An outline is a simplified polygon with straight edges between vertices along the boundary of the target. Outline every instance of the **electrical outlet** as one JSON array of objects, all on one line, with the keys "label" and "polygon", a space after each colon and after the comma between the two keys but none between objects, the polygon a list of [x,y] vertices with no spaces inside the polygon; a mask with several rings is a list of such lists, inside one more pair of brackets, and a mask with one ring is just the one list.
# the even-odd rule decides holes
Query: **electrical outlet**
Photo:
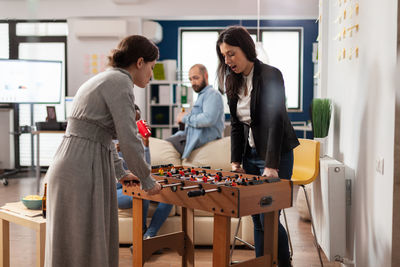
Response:
[{"label": "electrical outlet", "polygon": [[380,157],[376,159],[376,172],[377,172],[382,175],[384,174],[384,158]]}]

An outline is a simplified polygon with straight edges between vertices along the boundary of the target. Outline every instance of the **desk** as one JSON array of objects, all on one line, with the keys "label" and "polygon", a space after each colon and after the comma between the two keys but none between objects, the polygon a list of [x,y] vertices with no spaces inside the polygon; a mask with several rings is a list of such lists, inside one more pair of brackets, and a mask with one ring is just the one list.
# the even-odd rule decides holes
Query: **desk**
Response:
[{"label": "desk", "polygon": [[42,216],[34,217],[30,217],[6,210],[0,208],[0,266],[6,267],[10,267],[10,255],[9,232],[9,224],[10,222],[26,227],[30,228],[36,231],[36,246],[37,250],[36,255],[36,266],[40,267],[44,266],[45,244],[46,220]]},{"label": "desk", "polygon": [[312,132],[312,126],[309,124],[306,125],[305,122],[299,122],[302,124],[295,124],[298,122],[292,122],[293,128],[296,131],[303,131],[303,138],[307,138],[307,132]]},{"label": "desk", "polygon": [[41,176],[40,169],[40,134],[47,133],[45,134],[51,133],[62,134],[66,132],[64,131],[47,131],[41,130],[43,131],[34,131],[33,130],[32,135],[36,135],[36,173],[37,193],[41,192],[40,191],[40,180]]}]

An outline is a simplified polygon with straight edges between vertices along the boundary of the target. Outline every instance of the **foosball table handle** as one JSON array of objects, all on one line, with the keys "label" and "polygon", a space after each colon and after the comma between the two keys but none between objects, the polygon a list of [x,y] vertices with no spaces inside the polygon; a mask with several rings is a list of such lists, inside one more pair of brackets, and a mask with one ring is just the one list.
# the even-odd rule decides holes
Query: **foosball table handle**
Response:
[{"label": "foosball table handle", "polygon": [[188,197],[196,197],[205,195],[207,193],[217,192],[221,193],[222,191],[221,187],[218,187],[214,189],[210,189],[206,190],[203,188],[199,190],[193,190],[188,192]]},{"label": "foosball table handle", "polygon": [[203,189],[199,189],[201,190],[196,190],[188,191],[187,193],[188,197],[196,197],[201,196],[205,194],[205,190]]},{"label": "foosball table handle", "polygon": [[261,207],[271,206],[270,205],[272,204],[273,200],[272,196],[265,196],[263,197],[262,197],[259,203]]}]

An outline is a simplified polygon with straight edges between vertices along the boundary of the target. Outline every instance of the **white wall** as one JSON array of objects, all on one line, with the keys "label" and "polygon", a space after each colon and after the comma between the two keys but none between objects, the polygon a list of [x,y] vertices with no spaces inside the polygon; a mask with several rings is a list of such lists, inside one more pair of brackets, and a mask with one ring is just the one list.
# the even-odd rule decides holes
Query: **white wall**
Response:
[{"label": "white wall", "polygon": [[[166,19],[169,18],[189,19],[198,18],[211,18],[216,19],[227,18],[250,17],[255,18],[257,14],[257,0],[205,0],[201,1],[193,0],[138,0],[136,4],[124,5],[116,4],[111,0],[5,0],[0,0],[0,18],[35,19],[63,19],[71,17],[98,16],[96,17],[117,16],[138,16],[146,18]],[[287,0],[261,0],[261,14],[263,17],[276,18],[303,18],[312,19],[318,17],[318,0],[303,0],[299,1]]]},{"label": "white wall", "polygon": [[[394,82],[396,62],[397,22],[397,0],[378,1],[374,0],[362,0],[358,1],[348,1],[348,9],[352,3],[360,2],[360,12],[358,16],[349,17],[341,23],[335,22],[339,15],[343,13],[344,7],[339,5],[337,1],[323,1],[324,5],[328,4],[329,8],[321,8],[328,13],[322,13],[323,29],[329,30],[320,35],[325,54],[321,55],[321,60],[327,62],[322,83],[327,85],[322,90],[321,95],[332,99],[334,104],[334,118],[329,137],[329,155],[343,162],[356,172],[353,184],[351,214],[348,232],[347,243],[348,258],[354,259],[356,266],[391,266],[392,238],[393,174],[394,120],[395,89]],[[348,50],[359,46],[359,57],[338,61],[338,52],[344,48]],[[340,41],[334,40],[344,27],[349,27],[359,23],[359,32],[353,32],[352,38],[347,34],[346,38]],[[384,159],[384,173],[380,174],[375,170],[376,160],[380,158]]]},{"label": "white wall", "polygon": [[[104,65],[108,63],[107,57],[110,53],[112,49],[114,49],[122,38],[114,37],[79,37],[75,35],[75,29],[83,18],[70,18],[68,21],[68,27],[69,31],[67,48],[68,54],[68,96],[74,96],[81,85],[87,80],[94,75],[92,65],[94,62],[98,65],[97,69],[99,72],[104,70]],[[127,25],[127,35],[138,34],[142,34],[142,19],[137,17],[133,17],[129,18],[117,18],[115,19],[126,21]],[[145,93],[144,89],[135,86],[134,92],[135,98],[135,103],[144,111],[142,116],[145,116]],[[97,56],[98,60],[92,60],[92,56]],[[111,20],[116,18],[101,19],[104,20]]]}]

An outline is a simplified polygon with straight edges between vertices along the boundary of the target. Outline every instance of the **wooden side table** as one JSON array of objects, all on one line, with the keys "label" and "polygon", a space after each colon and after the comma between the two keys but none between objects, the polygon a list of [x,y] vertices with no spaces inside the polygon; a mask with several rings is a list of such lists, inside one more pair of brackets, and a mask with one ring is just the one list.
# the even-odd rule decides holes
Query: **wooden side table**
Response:
[{"label": "wooden side table", "polygon": [[13,223],[36,230],[36,267],[44,267],[45,244],[46,222],[44,218],[40,216],[36,217],[31,217],[18,214],[4,209],[0,209],[0,266],[6,267],[10,267],[10,255],[9,232],[9,222]]}]

